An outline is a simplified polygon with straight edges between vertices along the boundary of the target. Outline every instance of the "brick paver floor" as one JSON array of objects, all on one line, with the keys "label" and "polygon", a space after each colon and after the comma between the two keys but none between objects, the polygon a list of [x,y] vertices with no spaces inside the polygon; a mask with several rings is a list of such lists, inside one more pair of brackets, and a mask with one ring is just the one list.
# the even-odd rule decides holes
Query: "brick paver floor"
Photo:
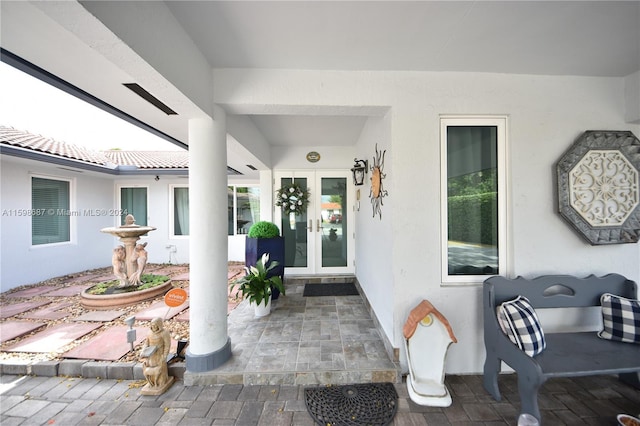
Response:
[{"label": "brick paver floor", "polygon": [[[235,385],[185,386],[180,379],[166,392],[159,396],[140,396],[140,381],[132,381],[26,376],[0,376],[0,423],[5,425],[220,425],[311,426],[315,424],[306,409],[304,398],[304,386],[288,385]],[[453,425],[515,425],[519,410],[515,375],[501,375],[499,381],[505,400],[496,403],[481,387],[482,376],[446,376],[454,404],[445,408],[416,406],[408,397],[405,384],[395,384],[399,396],[398,409],[393,422],[393,426],[424,425],[446,426]],[[551,379],[543,387],[540,396],[543,425],[615,425],[617,413],[640,414],[640,392],[621,383],[611,375],[569,379]]]}]

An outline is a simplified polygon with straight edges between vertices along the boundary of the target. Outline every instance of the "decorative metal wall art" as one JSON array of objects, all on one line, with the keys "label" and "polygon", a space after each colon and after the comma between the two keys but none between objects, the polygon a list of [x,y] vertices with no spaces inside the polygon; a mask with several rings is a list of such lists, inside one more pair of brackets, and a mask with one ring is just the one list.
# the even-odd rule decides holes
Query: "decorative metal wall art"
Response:
[{"label": "decorative metal wall art", "polygon": [[373,218],[378,214],[381,221],[382,213],[381,208],[383,204],[383,198],[388,195],[388,191],[384,190],[383,185],[383,179],[387,176],[384,172],[384,159],[386,152],[386,150],[379,152],[376,143],[376,153],[373,159],[373,164],[371,167],[372,174],[371,181],[370,197],[373,209]]},{"label": "decorative metal wall art", "polygon": [[561,157],[556,166],[559,203],[559,212],[577,231],[593,245],[628,243],[636,243],[640,238],[640,140],[629,131],[587,131],[582,134],[565,154]]}]

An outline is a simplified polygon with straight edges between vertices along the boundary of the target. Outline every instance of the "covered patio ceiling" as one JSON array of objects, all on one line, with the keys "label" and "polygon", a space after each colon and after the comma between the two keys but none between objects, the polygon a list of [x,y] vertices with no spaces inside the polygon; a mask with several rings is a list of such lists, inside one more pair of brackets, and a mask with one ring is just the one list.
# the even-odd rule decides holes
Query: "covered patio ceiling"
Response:
[{"label": "covered patio ceiling", "polygon": [[[547,2],[525,1],[424,1],[260,2],[214,1],[119,2],[100,1],[64,2],[30,2],[4,1],[0,4],[1,40],[3,48],[29,61],[175,139],[187,143],[186,117],[201,114],[198,102],[173,85],[157,70],[156,61],[163,61],[163,45],[158,43],[157,56],[143,59],[135,53],[141,45],[124,46],[128,30],[136,27],[134,12],[146,8],[158,13],[152,18],[160,18],[181,29],[182,42],[187,41],[208,69],[227,68],[322,70],[475,72],[612,77],[624,77],[640,70],[640,1],[565,1]],[[277,111],[255,108],[251,112],[230,108],[228,113],[248,116],[270,146],[291,146],[354,145],[367,118],[366,113],[309,109],[303,112]],[[247,176],[257,176],[246,164],[264,168],[263,164],[242,146],[230,138],[229,165]],[[179,114],[167,115],[122,84],[136,82]],[[206,93],[209,87],[193,88]],[[149,34],[149,43],[154,44],[153,34]]]}]

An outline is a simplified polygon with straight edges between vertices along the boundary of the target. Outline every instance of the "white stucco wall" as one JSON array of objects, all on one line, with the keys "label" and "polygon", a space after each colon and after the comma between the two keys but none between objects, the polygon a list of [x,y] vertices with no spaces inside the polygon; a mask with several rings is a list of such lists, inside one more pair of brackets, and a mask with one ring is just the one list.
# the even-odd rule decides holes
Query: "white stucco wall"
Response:
[{"label": "white stucco wall", "polygon": [[639,71],[625,77],[625,120],[630,123],[640,124],[640,71]]},{"label": "white stucco wall", "polygon": [[394,217],[400,213],[394,211],[394,193],[392,189],[394,176],[391,145],[391,115],[389,112],[385,117],[371,117],[363,130],[357,145],[357,158],[368,160],[369,169],[373,166],[376,149],[376,144],[379,154],[385,151],[384,162],[384,172],[386,176],[383,180],[383,188],[390,194],[382,199],[382,216],[374,214],[372,200],[370,196],[370,188],[371,170],[366,176],[364,185],[360,186],[360,210],[356,212],[357,219],[356,236],[356,275],[371,304],[380,323],[388,336],[393,336],[393,310],[383,308],[387,306],[393,306],[398,295],[394,289],[393,246],[395,227]]},{"label": "white stucco wall", "polygon": [[[0,266],[0,284],[3,292],[20,285],[35,283],[42,280],[71,273],[110,265],[111,251],[110,240],[99,233],[100,228],[111,226],[111,217],[85,215],[85,210],[112,209],[113,180],[109,178],[92,176],[87,173],[74,173],[55,166],[16,159],[3,155],[0,164],[1,171],[0,202],[0,210],[4,213],[0,218],[0,241],[1,245]],[[14,212],[31,209],[31,178],[33,174],[43,177],[71,179],[71,210],[83,213],[71,218],[71,242],[49,245],[31,246],[31,218],[27,216],[18,216]]]},{"label": "white stucco wall", "polygon": [[[274,170],[319,170],[342,169],[350,169],[353,165],[353,159],[355,155],[355,147],[351,146],[338,147],[336,146],[320,146],[288,147],[276,146],[272,148],[273,166]],[[312,163],[306,160],[306,154],[312,151],[318,152],[321,158],[318,162]]]},{"label": "white stucco wall", "polygon": [[[119,207],[120,187],[138,186],[147,188],[148,211],[147,224],[158,229],[141,238],[140,242],[148,242],[146,249],[148,253],[148,261],[152,263],[165,263],[180,264],[189,262],[189,239],[185,236],[172,236],[172,214],[171,193],[173,186],[188,186],[188,178],[166,176],[162,175],[157,182],[153,176],[127,177],[121,177],[114,179],[113,186],[110,190],[113,205]],[[113,247],[120,244],[117,238],[109,238]],[[119,226],[115,217],[113,223],[109,226]]]},{"label": "white stucco wall", "polygon": [[384,201],[382,220],[371,218],[367,207],[369,186],[362,187],[361,211],[358,216],[357,239],[357,274],[387,336],[395,347],[402,348],[402,326],[410,310],[422,299],[429,299],[450,320],[459,342],[451,347],[447,360],[447,371],[451,373],[478,373],[482,371],[484,356],[481,309],[481,285],[443,286],[441,281],[440,208],[440,152],[439,117],[443,114],[486,115],[495,114],[508,115],[509,276],[563,273],[581,276],[616,272],[640,282],[640,245],[590,246],[557,214],[553,176],[555,162],[584,130],[630,130],[639,136],[640,126],[625,122],[624,78],[606,78],[457,73],[234,70],[214,71],[214,101],[226,104],[280,105],[284,108],[308,105],[356,107],[373,106],[389,108],[388,119],[371,118],[356,148],[356,156],[372,159],[377,141],[379,149],[387,149],[385,185],[390,194]]}]

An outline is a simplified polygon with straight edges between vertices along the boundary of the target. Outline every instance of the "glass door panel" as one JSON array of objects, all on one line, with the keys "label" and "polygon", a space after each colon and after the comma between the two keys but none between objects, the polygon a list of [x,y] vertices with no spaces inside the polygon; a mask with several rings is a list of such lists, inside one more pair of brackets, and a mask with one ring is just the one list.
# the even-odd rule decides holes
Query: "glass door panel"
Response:
[{"label": "glass door panel", "polygon": [[317,171],[315,177],[316,216],[319,222],[319,227],[316,231],[315,256],[315,265],[314,272],[324,274],[353,273],[355,254],[353,215],[349,213],[353,211],[353,202],[351,196],[355,190],[352,180],[352,175],[349,170],[341,171]]},{"label": "glass door panel", "polygon": [[321,197],[321,208],[320,219],[322,223],[321,228],[321,249],[320,264],[323,268],[338,267],[347,267],[348,214],[346,190],[347,184],[347,179],[343,177],[320,177]]},{"label": "glass door panel", "polygon": [[[308,257],[309,233],[307,228],[308,218],[310,212],[308,208],[304,213],[297,215],[293,213],[287,216],[280,211],[282,236],[285,238],[285,268],[306,268],[309,266]],[[296,178],[284,177],[279,179],[279,187],[295,183],[304,189],[308,188],[308,178]]]}]

